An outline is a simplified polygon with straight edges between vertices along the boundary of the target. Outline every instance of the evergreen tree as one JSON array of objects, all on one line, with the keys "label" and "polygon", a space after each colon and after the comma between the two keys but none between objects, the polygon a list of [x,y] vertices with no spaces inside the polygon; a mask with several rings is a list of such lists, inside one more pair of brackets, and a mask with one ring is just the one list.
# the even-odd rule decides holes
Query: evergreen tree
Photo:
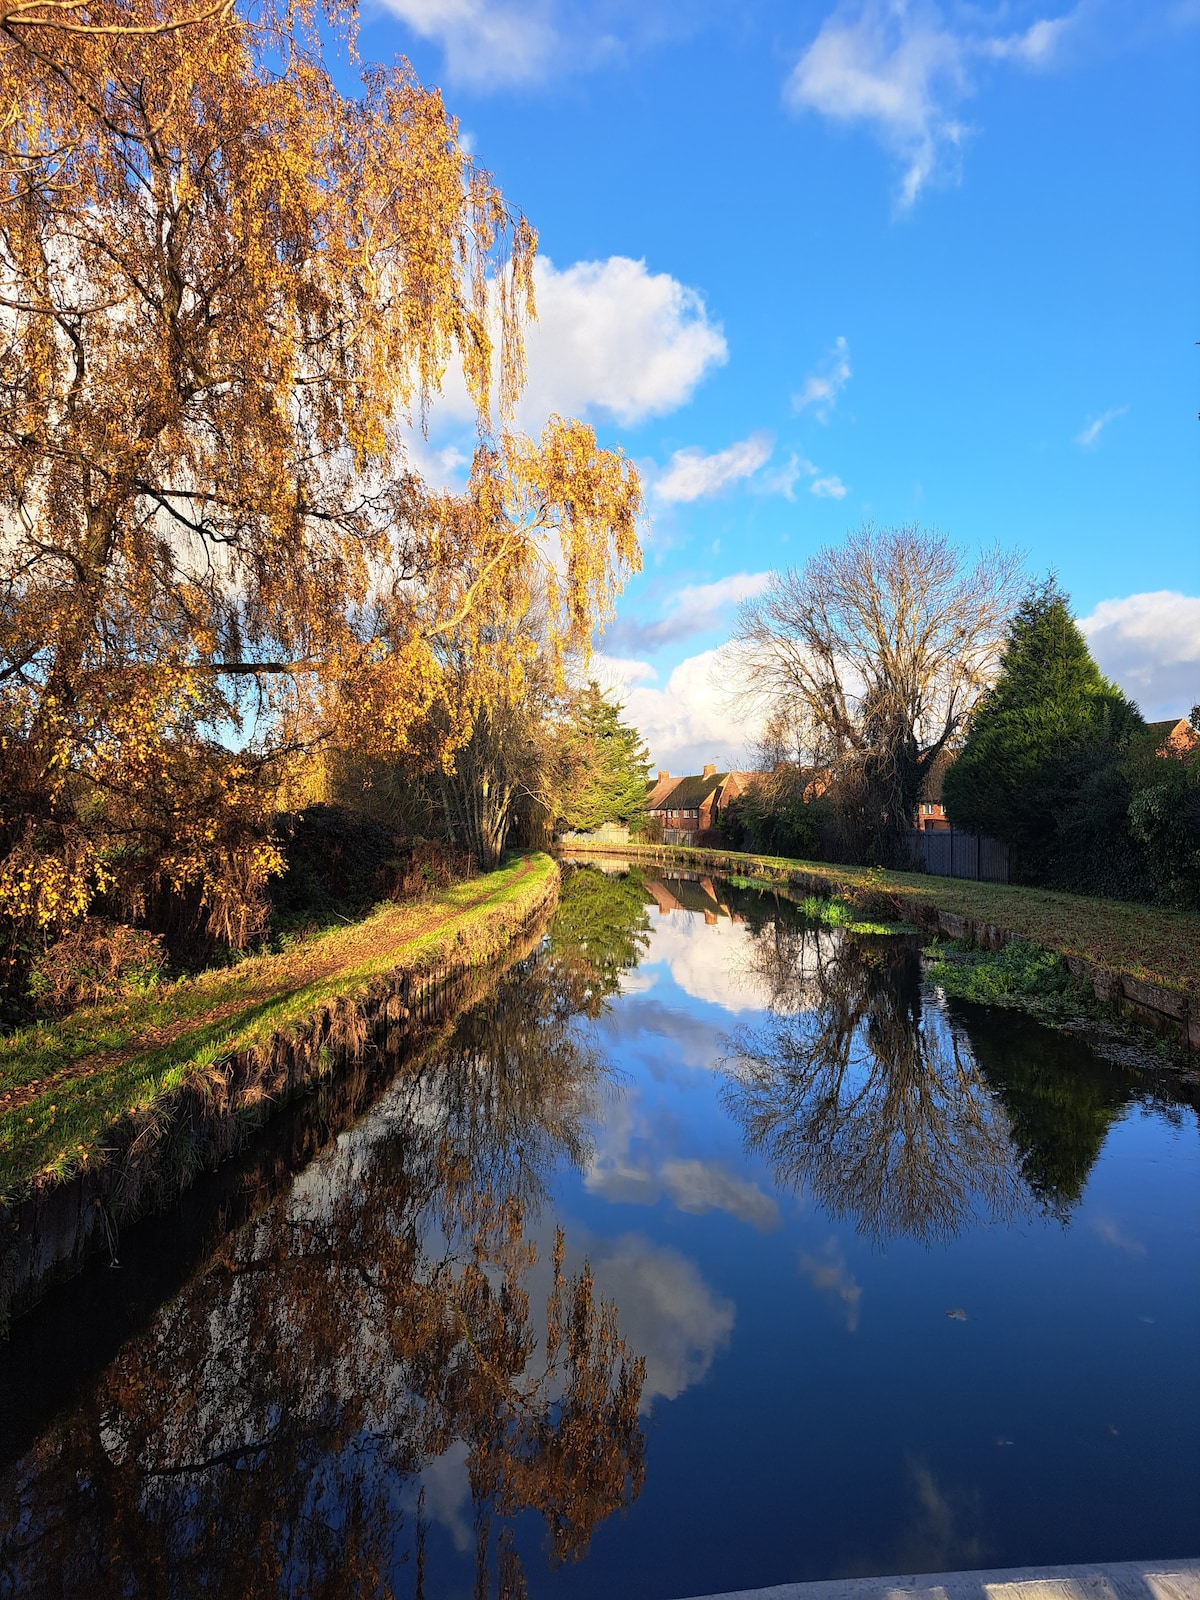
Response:
[{"label": "evergreen tree", "polygon": [[1018,879],[1111,893],[1138,892],[1139,868],[1126,826],[1128,787],[1120,763],[1131,736],[1145,725],[1135,705],[1101,674],[1056,582],[1052,578],[1028,591],[1012,621],[997,680],[981,701],[961,753],[946,774],[942,796],[953,825],[1006,841],[1013,851],[1013,866]]},{"label": "evergreen tree", "polygon": [[590,831],[607,822],[625,823],[638,832],[647,819],[649,757],[637,730],[620,719],[621,707],[609,700],[593,680],[572,699],[567,739],[573,777],[566,790],[560,814],[561,823],[571,830]]}]

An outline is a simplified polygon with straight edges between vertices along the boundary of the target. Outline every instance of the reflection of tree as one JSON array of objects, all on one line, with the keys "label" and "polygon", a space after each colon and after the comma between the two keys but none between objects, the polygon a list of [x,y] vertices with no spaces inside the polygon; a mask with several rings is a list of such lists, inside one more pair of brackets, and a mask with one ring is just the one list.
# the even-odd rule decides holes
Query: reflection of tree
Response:
[{"label": "reflection of tree", "polygon": [[819,1004],[827,986],[827,973],[840,948],[840,935],[806,921],[794,903],[772,896],[770,916],[749,920],[749,935],[738,955],[739,967],[736,974],[773,1013],[786,1014]]},{"label": "reflection of tree", "polygon": [[1064,1218],[1081,1197],[1110,1126],[1132,1102],[1150,1102],[1167,1119],[1178,1118],[1180,1105],[1196,1103],[1195,1091],[1178,1074],[1151,1074],[1144,1065],[1128,1066],[1104,1059],[1082,1042],[1052,1030],[1021,1014],[951,1002],[953,1022],[965,1032],[985,1080],[1005,1108],[1023,1177],[1040,1204]]},{"label": "reflection of tree", "polygon": [[293,1191],[236,1234],[0,1483],[0,1594],[349,1596],[395,1592],[407,1563],[404,1585],[424,1594],[427,1520],[418,1482],[425,1467],[457,1450],[463,1454],[473,1512],[477,1597],[525,1593],[509,1520],[528,1508],[541,1513],[553,1562],[581,1556],[597,1523],[640,1491],[643,1443],[637,1417],[645,1366],[620,1339],[614,1307],[597,1300],[589,1271],[565,1274],[561,1233],[549,1264],[545,1324],[530,1311],[536,1255],[526,1225],[551,1163],[586,1151],[582,1120],[599,1064],[573,1033],[558,965],[551,959],[500,990],[491,1008],[470,1013],[445,1049],[407,1071],[364,1126],[348,1133],[303,1175]]},{"label": "reflection of tree", "polygon": [[636,868],[621,874],[606,874],[592,865],[564,870],[558,911],[552,931],[552,947],[564,975],[573,974],[572,997],[579,1009],[594,1018],[599,1014],[607,997],[619,990],[622,973],[637,966],[650,944],[650,923],[644,877]]},{"label": "reflection of tree", "polygon": [[1021,1198],[1005,1118],[961,1040],[934,1013],[921,1016],[919,953],[900,941],[861,941],[783,928],[755,939],[756,959],[781,1013],[761,1028],[747,1030],[735,1040],[725,1099],[743,1127],[748,1146],[771,1160],[779,1183],[806,1188],[834,1217],[853,1216],[862,1232],[879,1239],[901,1234],[928,1240],[952,1235],[979,1209],[995,1217],[1010,1214]]}]

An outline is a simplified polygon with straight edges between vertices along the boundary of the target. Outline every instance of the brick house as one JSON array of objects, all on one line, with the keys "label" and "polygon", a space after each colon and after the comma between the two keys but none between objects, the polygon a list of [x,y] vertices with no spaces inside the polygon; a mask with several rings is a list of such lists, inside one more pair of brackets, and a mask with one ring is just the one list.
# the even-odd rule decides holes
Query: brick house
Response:
[{"label": "brick house", "polygon": [[1187,718],[1168,719],[1147,724],[1147,733],[1154,737],[1156,755],[1163,757],[1174,755],[1182,758],[1190,755],[1200,748],[1200,736]]},{"label": "brick house", "polygon": [[719,827],[723,807],[758,782],[761,774],[735,771],[718,772],[715,764],[707,764],[699,776],[674,777],[661,770],[649,791],[648,806],[651,817],[661,825],[663,843],[695,845],[701,835]]}]

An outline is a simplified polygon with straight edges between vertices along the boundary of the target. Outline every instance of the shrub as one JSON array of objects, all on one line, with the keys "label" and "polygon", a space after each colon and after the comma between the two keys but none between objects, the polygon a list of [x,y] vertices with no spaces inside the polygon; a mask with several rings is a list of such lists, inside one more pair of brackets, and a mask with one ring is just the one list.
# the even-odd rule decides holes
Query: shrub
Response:
[{"label": "shrub", "polygon": [[90,916],[45,951],[33,964],[29,985],[30,998],[42,1015],[61,1016],[81,1005],[116,999],[150,988],[159,981],[164,963],[162,940],[157,934]]}]

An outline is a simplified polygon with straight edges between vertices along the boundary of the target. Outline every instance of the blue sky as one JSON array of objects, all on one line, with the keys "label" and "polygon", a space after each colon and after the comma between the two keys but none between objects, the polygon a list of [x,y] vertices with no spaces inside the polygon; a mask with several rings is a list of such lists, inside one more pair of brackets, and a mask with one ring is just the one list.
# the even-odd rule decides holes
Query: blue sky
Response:
[{"label": "blue sky", "polygon": [[[738,598],[864,520],[934,524],[968,547],[998,543],[1026,551],[1031,573],[1056,568],[1103,664],[1152,716],[1186,711],[1200,696],[1200,355],[1197,311],[1200,0],[955,4],[952,0],[726,4],[716,0],[372,0],[360,38],[365,59],[409,57],[423,82],[439,84],[479,157],[540,232],[539,308],[522,421],[535,428],[551,408],[586,417],[640,463],[649,489],[644,571],[627,589],[597,665],[622,690],[658,764],[677,772],[743,757],[747,731],[724,706],[722,653]],[[435,416],[428,453],[452,465],[464,424],[451,405]]]}]

